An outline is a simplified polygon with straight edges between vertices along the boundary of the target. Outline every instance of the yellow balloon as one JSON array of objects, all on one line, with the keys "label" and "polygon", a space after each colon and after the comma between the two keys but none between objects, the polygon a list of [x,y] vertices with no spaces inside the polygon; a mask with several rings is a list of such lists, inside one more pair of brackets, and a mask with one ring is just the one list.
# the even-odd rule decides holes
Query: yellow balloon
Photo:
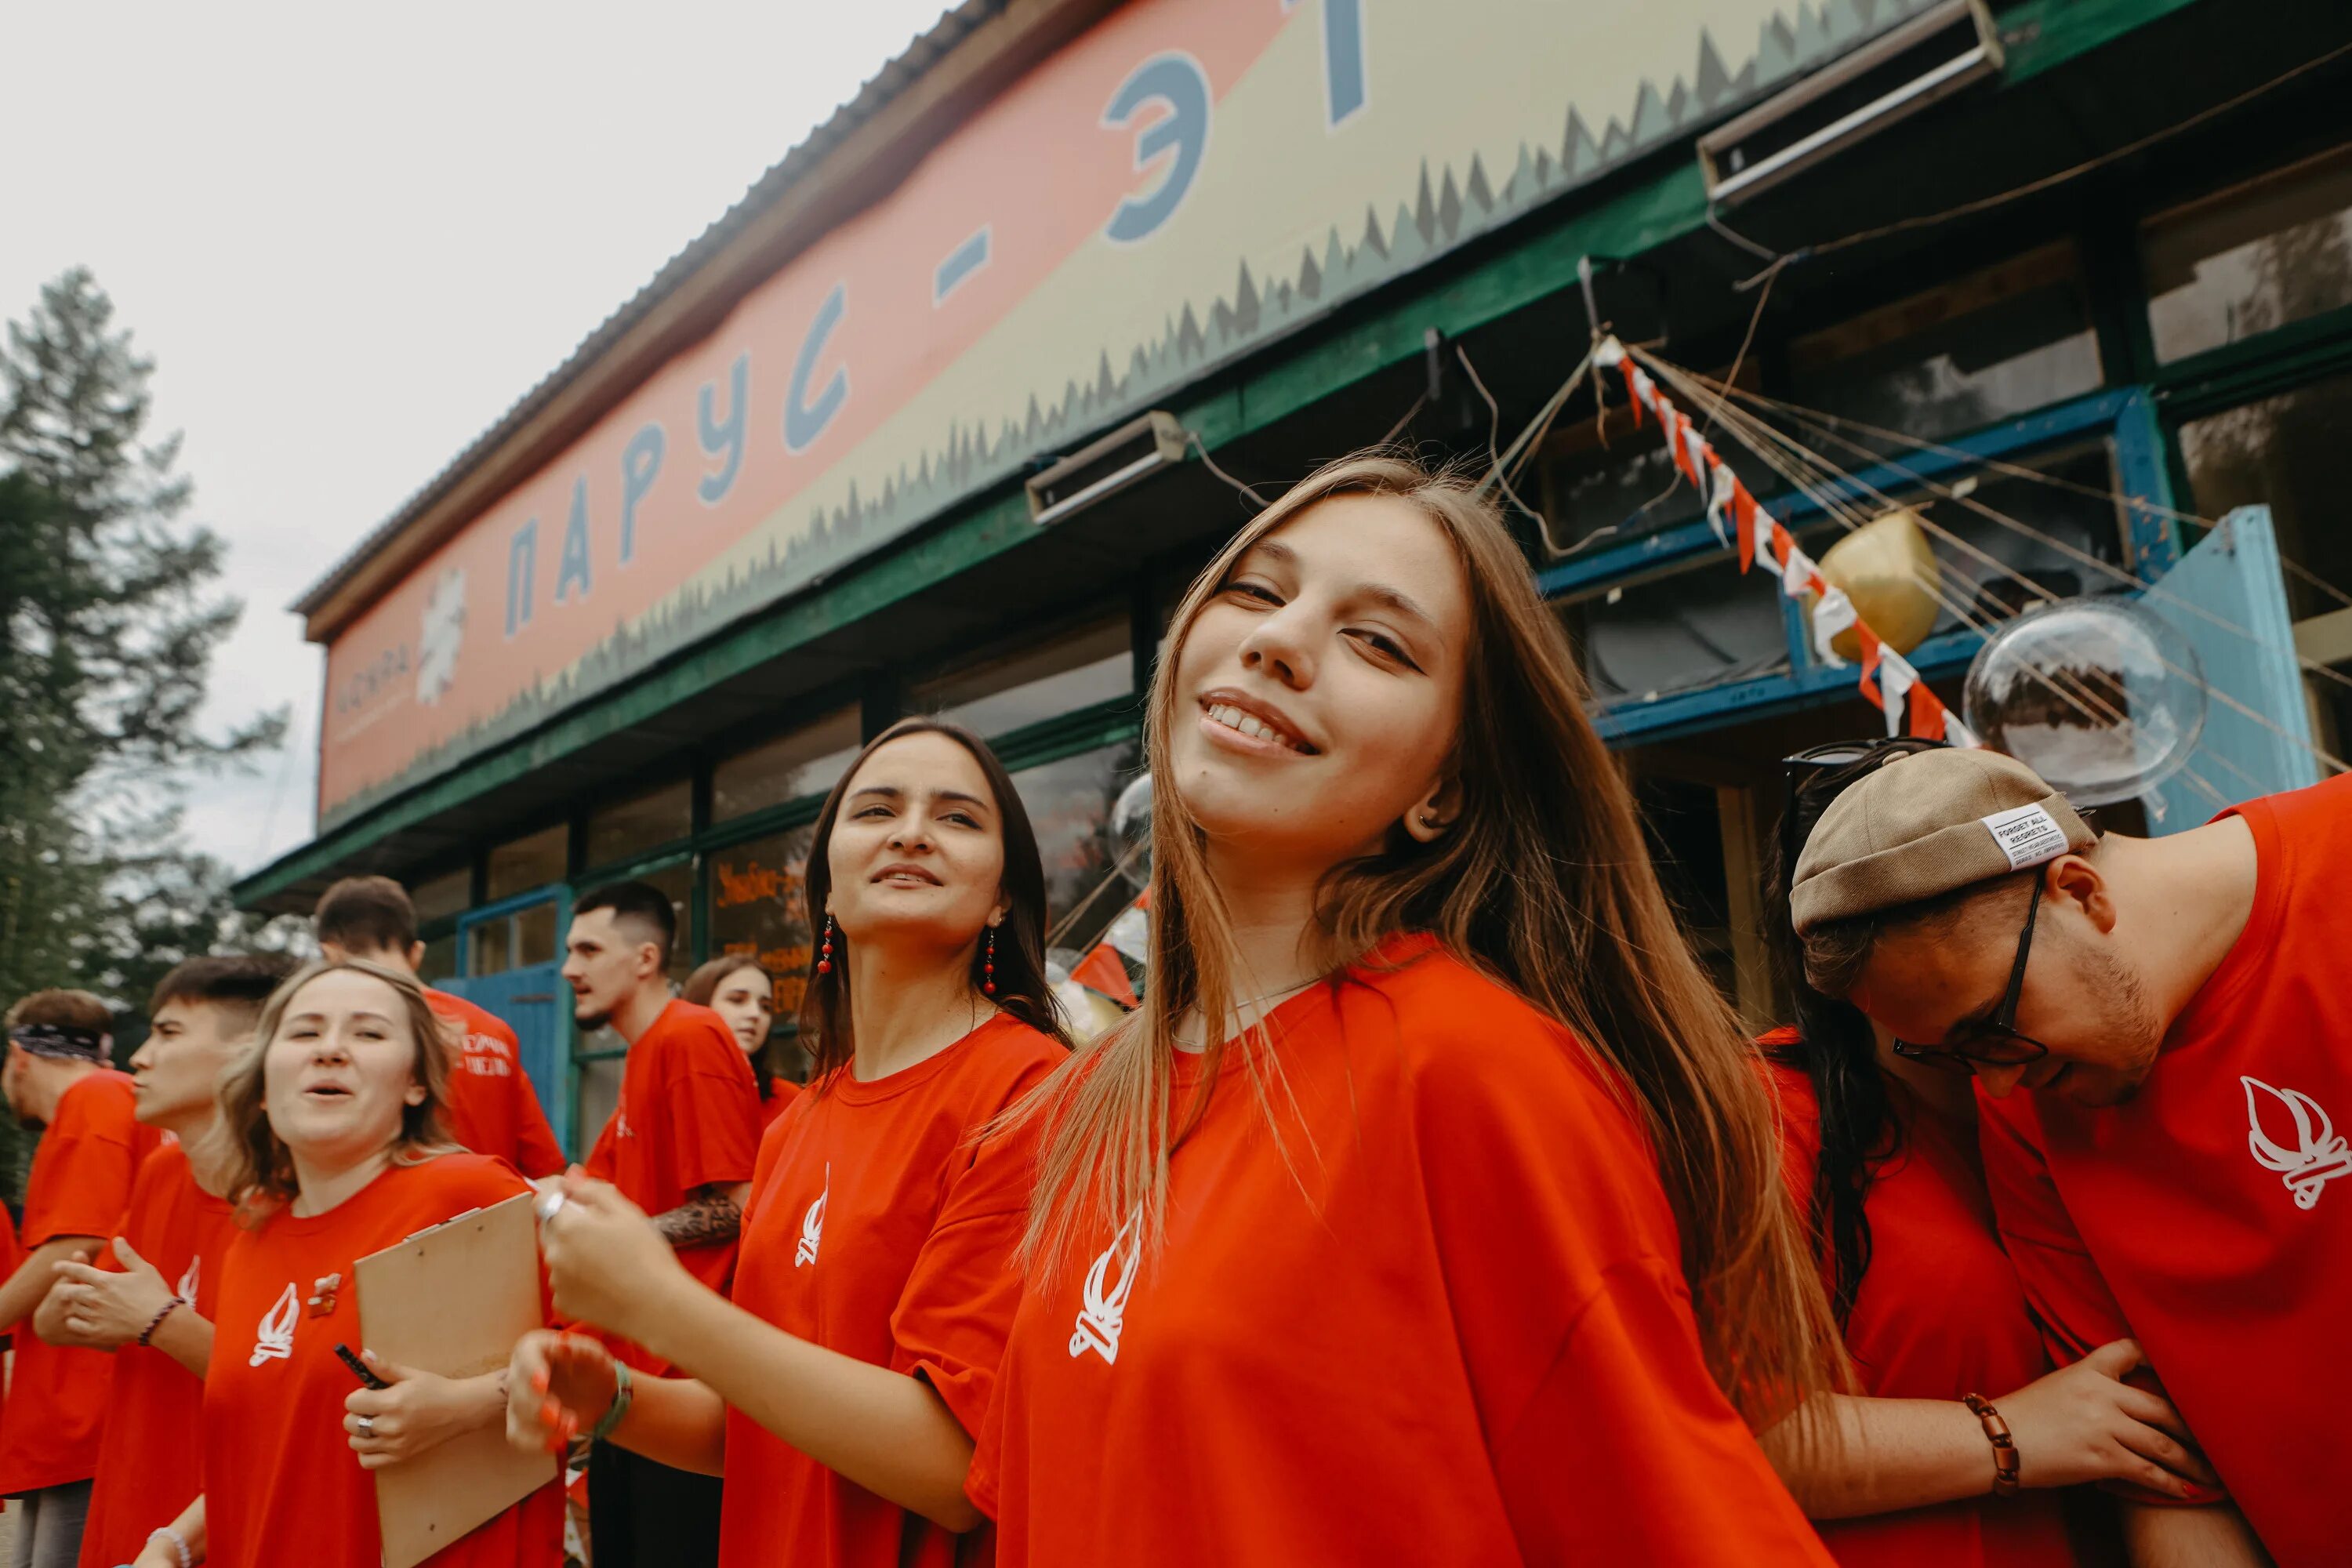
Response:
[{"label": "yellow balloon", "polygon": [[[1894,651],[1907,654],[1927,638],[1938,618],[1937,568],[1935,554],[1916,513],[1908,508],[1889,510],[1840,540],[1818,562],[1822,579],[1846,592],[1861,619]],[[1831,647],[1843,659],[1860,659],[1859,638],[1851,628],[1833,638]]]}]

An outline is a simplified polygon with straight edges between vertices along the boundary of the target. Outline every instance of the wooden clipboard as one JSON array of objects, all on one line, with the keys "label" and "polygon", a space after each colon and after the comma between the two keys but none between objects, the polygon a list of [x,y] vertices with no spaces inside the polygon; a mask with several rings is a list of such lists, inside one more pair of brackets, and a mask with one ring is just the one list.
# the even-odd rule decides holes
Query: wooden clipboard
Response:
[{"label": "wooden clipboard", "polygon": [[[454,1378],[472,1377],[506,1366],[517,1340],[542,1324],[535,1217],[530,1193],[464,1214],[354,1263],[362,1343],[380,1357],[400,1365]],[[413,1568],[556,1478],[554,1456],[524,1452],[508,1444],[503,1422],[468,1433],[410,1460],[374,1471],[385,1568]]]}]

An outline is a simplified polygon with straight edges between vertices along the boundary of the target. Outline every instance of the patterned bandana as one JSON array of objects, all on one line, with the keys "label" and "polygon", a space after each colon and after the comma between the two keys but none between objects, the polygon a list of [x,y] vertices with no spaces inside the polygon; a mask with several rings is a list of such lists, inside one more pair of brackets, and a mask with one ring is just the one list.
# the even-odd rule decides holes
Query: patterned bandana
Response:
[{"label": "patterned bandana", "polygon": [[15,1026],[8,1031],[9,1040],[32,1054],[47,1058],[105,1062],[108,1058],[108,1039],[103,1034],[76,1026],[52,1024],[29,1024]]}]

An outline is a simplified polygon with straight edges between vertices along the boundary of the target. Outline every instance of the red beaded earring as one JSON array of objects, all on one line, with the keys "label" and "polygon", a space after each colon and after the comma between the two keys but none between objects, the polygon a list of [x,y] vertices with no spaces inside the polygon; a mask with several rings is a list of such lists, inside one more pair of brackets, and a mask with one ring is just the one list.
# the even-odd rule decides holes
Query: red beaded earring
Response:
[{"label": "red beaded earring", "polygon": [[829,974],[832,970],[834,921],[829,911],[825,917],[819,959],[815,968],[820,975]]},{"label": "red beaded earring", "polygon": [[987,928],[986,946],[983,966],[984,982],[983,985],[984,993],[990,995],[995,994],[996,986],[993,977],[993,955],[995,927],[992,925]]}]

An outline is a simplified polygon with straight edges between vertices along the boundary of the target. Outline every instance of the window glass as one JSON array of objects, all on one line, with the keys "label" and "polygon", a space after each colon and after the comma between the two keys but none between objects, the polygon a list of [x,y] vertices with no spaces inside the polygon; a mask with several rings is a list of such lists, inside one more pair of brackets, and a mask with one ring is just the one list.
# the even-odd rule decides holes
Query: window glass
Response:
[{"label": "window glass", "polygon": [[1561,612],[1596,697],[1604,703],[1643,699],[1786,670],[1790,665],[1780,596],[1771,582],[1738,573],[1736,560],[1723,559],[1565,605]]},{"label": "window glass", "polygon": [[1123,613],[1045,643],[963,667],[917,686],[911,695],[910,710],[957,722],[983,736],[996,736],[1105,700],[1130,695],[1133,688],[1129,620]]},{"label": "window glass", "polygon": [[511,919],[497,919],[485,921],[471,928],[467,972],[470,976],[495,974],[513,967]]},{"label": "window glass", "polygon": [[519,911],[513,918],[513,937],[514,962],[517,967],[556,962],[560,957],[557,942],[558,912],[554,901],[549,900]]},{"label": "window glass", "polygon": [[471,870],[463,868],[416,882],[408,889],[418,921],[422,924],[461,913],[470,906]]},{"label": "window glass", "polygon": [[[2046,247],[1791,342],[1789,353],[1793,401],[1801,406],[1927,439],[1951,435],[2094,390],[2102,383],[2101,364],[2071,245]],[[1822,452],[1841,468],[1854,468],[1859,454],[1833,447]]]},{"label": "window glass", "polygon": [[1134,898],[1137,889],[1122,879],[1117,886],[1107,886],[1120,848],[1109,827],[1110,810],[1120,791],[1142,770],[1140,743],[1130,741],[1092,750],[1013,773],[1013,778],[1037,838],[1046,882],[1049,929],[1076,915],[1069,929],[1053,941],[1052,946],[1083,954],[1111,920]]},{"label": "window glass", "polygon": [[740,844],[712,856],[710,952],[755,957],[774,978],[774,999],[779,1020],[796,1019],[804,990],[814,939],[805,900],[804,878],[814,829],[805,827]]},{"label": "window glass", "polygon": [[813,723],[718,763],[713,774],[712,819],[723,821],[829,790],[854,761],[863,742],[859,707],[851,705],[834,711]]},{"label": "window glass", "polygon": [[590,867],[609,866],[689,836],[692,827],[691,783],[683,778],[630,798],[593,809],[587,824],[586,862]]},{"label": "window glass", "polygon": [[2352,302],[2352,147],[2346,146],[2150,219],[2143,233],[2150,329],[2158,358],[2167,362],[2225,345]]},{"label": "window glass", "polygon": [[[2339,376],[2183,425],[2179,442],[2197,513],[2217,520],[2236,506],[2268,504],[2284,556],[2340,590],[2352,589],[2352,530],[2344,526],[2341,477],[2345,453],[2352,450],[2352,376]],[[2340,601],[2291,572],[2286,584],[2293,615],[2298,621],[2342,608]]]},{"label": "window glass", "polygon": [[491,903],[531,889],[562,881],[566,871],[568,828],[559,824],[531,835],[497,847],[490,851],[487,882],[487,902]]}]

